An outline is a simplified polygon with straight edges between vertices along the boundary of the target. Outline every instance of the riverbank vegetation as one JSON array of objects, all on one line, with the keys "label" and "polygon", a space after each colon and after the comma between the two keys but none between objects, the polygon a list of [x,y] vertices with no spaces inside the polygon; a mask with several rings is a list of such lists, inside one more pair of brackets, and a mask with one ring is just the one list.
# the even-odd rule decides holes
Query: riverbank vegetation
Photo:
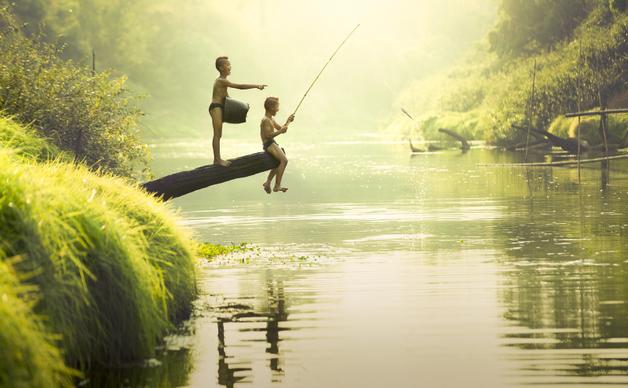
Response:
[{"label": "riverbank vegetation", "polygon": [[108,72],[93,72],[89,69],[60,58],[58,50],[48,44],[28,38],[24,33],[22,25],[18,23],[7,8],[0,8],[0,110],[3,114],[12,116],[15,121],[32,126],[40,136],[47,138],[52,144],[74,156],[76,160],[93,168],[125,176],[138,176],[146,171],[149,156],[147,146],[140,141],[138,120],[141,114],[135,103],[135,99],[125,87],[125,78],[112,78]]},{"label": "riverbank vegetation", "polygon": [[[35,137],[30,137],[40,144],[19,146],[13,143],[14,148],[0,147],[0,246],[12,263],[21,285],[27,292],[16,291],[14,295],[30,301],[25,307],[25,319],[32,319],[36,327],[45,326],[47,335],[41,334],[63,355],[69,366],[85,369],[94,364],[114,366],[151,356],[162,336],[178,322],[188,316],[195,293],[194,243],[191,238],[175,224],[176,220],[167,205],[131,186],[123,179],[111,175],[92,173],[87,167],[58,159],[40,160],[51,148]],[[19,125],[0,118],[1,133],[9,126],[14,134]],[[17,354],[22,351],[11,347],[2,347],[2,353]],[[29,139],[29,134],[21,134],[22,139]]]},{"label": "riverbank vegetation", "polygon": [[[400,115],[388,127],[407,136],[442,139],[439,128],[452,129],[469,139],[482,139],[499,146],[521,141],[525,136],[513,126],[525,127],[529,123],[536,128],[549,129],[561,135],[569,134],[575,136],[578,120],[560,118],[567,112],[593,109],[601,106],[614,107],[628,107],[628,96],[626,92],[628,51],[628,17],[624,0],[541,0],[537,1],[501,0],[498,20],[486,39],[475,48],[464,63],[438,77],[416,84],[405,92],[399,103],[417,114],[418,125]],[[583,137],[595,143],[601,142],[595,122],[600,118],[583,120]],[[610,135],[621,140],[627,128],[628,120],[622,117],[611,117]],[[532,97],[533,77],[536,91]]]},{"label": "riverbank vegetation", "polygon": [[96,366],[115,367],[152,357],[163,336],[189,315],[196,294],[195,265],[197,243],[177,223],[177,216],[168,204],[142,191],[133,179],[146,171],[147,151],[137,135],[139,113],[124,86],[124,80],[112,78],[108,73],[93,73],[59,57],[52,47],[26,36],[9,11],[4,7],[0,12],[0,387],[27,386],[72,386],[78,376]]}]

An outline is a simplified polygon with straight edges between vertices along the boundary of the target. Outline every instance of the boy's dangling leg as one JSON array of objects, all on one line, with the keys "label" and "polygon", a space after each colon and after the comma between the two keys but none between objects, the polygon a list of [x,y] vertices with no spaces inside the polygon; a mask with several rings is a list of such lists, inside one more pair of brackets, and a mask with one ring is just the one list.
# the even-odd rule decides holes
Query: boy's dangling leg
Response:
[{"label": "boy's dangling leg", "polygon": [[271,187],[272,179],[276,176],[277,172],[277,168],[271,170],[266,181],[263,184],[264,191],[268,194],[271,194]]},{"label": "boy's dangling leg", "polygon": [[287,158],[285,154],[277,144],[273,144],[268,147],[268,151],[279,161],[279,165],[277,169],[275,180],[275,185],[273,189],[274,192],[286,192],[289,188],[282,187],[281,184],[282,177],[285,170],[288,162]]}]

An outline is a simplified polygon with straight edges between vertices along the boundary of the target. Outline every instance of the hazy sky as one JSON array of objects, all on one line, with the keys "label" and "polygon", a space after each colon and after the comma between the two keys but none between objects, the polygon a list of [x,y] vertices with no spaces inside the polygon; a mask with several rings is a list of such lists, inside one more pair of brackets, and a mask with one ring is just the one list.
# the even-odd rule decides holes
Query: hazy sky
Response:
[{"label": "hazy sky", "polygon": [[[211,85],[217,74],[213,67],[215,56],[229,55],[233,66],[231,80],[243,83],[266,83],[271,86],[263,91],[233,91],[231,96],[251,103],[248,125],[256,125],[263,114],[262,104],[265,96],[274,95],[280,98],[282,109],[278,116],[281,120],[293,109],[311,81],[337,46],[359,22],[361,26],[337,55],[308,96],[298,113],[296,124],[312,130],[328,128],[337,131],[371,131],[383,126],[398,109],[395,102],[409,84],[453,63],[476,41],[484,36],[495,18],[495,0],[423,0],[353,1],[331,0],[308,1],[300,0],[235,0],[225,1],[189,0],[176,5],[176,13],[190,49],[185,54],[197,58],[180,58],[190,62],[189,70],[179,76],[206,91],[207,100],[211,95]],[[198,115],[190,119],[209,124],[205,101],[190,101]]]}]

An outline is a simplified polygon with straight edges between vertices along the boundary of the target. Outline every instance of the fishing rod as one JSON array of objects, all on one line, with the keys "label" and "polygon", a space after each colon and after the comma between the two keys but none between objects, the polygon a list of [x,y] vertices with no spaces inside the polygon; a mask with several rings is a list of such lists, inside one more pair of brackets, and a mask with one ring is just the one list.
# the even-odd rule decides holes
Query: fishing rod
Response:
[{"label": "fishing rod", "polygon": [[301,99],[298,104],[293,113],[294,116],[308,94],[325,69],[340,49],[350,37],[357,29],[360,25],[359,23],[347,36],[341,43],[333,53],[327,62],[323,67],[318,74],[314,79]]}]

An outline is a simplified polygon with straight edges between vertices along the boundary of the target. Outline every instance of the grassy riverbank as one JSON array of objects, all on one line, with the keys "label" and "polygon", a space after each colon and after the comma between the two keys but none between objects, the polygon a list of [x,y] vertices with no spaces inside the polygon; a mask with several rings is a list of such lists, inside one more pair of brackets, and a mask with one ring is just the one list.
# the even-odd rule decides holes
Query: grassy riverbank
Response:
[{"label": "grassy riverbank", "polygon": [[194,260],[196,245],[189,235],[176,224],[176,215],[167,205],[144,193],[128,180],[90,171],[87,167],[66,161],[66,155],[30,130],[8,119],[0,118],[0,248],[3,254],[0,264],[0,359],[0,386],[31,386],[45,380],[53,386],[66,386],[73,374],[69,367],[85,370],[94,365],[116,366],[150,357],[162,336],[178,322],[188,316],[196,293]]},{"label": "grassy riverbank", "polygon": [[[413,84],[397,102],[415,115],[416,123],[398,113],[388,128],[406,137],[446,140],[447,136],[438,132],[439,127],[451,129],[470,139],[481,139],[501,146],[522,141],[526,136],[512,126],[527,126],[528,121],[537,128],[556,130],[558,135],[576,134],[573,119],[552,123],[566,113],[579,110],[597,109],[603,101],[609,108],[626,107],[627,58],[625,54],[628,49],[628,16],[624,1],[584,0],[545,2],[520,2],[501,0],[499,17],[491,32],[472,51],[465,62],[435,77]],[[600,118],[588,118],[580,134],[592,144],[602,143],[597,128],[591,125]],[[612,117],[609,129],[610,135],[621,140],[628,127],[625,119]],[[531,99],[533,79],[535,93]],[[546,16],[555,13],[555,17]]]}]

